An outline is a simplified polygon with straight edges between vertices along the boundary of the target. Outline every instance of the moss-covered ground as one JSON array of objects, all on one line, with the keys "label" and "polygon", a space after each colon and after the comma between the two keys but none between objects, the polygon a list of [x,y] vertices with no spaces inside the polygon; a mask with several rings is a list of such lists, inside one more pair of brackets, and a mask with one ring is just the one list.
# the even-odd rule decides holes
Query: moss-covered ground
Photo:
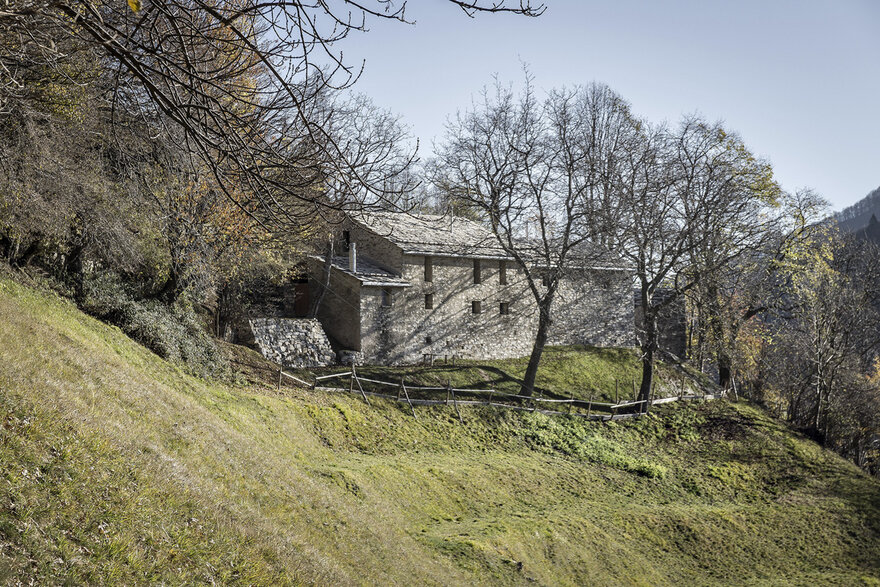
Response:
[{"label": "moss-covered ground", "polygon": [[[449,407],[417,408],[417,420],[404,405],[373,399],[370,407],[354,396],[251,384],[229,385],[196,380],[132,342],[121,332],[84,315],[68,302],[3,279],[0,288],[0,582],[96,584],[181,583],[264,584],[411,584],[684,585],[719,584],[880,585],[880,485],[841,459],[785,428],[755,407],[721,401],[670,405],[638,420],[599,425],[576,418],[482,408],[462,410],[463,424]],[[561,366],[586,351],[564,348],[552,376],[568,383]],[[607,372],[620,372],[612,357]]]}]

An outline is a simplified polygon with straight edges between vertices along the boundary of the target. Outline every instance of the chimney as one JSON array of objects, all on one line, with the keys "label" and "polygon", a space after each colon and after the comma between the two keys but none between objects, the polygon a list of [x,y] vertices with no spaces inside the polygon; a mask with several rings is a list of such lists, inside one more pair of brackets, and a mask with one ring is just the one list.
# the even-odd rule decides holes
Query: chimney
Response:
[{"label": "chimney", "polygon": [[349,245],[349,268],[352,273],[357,273],[357,251],[355,242],[351,242]]}]

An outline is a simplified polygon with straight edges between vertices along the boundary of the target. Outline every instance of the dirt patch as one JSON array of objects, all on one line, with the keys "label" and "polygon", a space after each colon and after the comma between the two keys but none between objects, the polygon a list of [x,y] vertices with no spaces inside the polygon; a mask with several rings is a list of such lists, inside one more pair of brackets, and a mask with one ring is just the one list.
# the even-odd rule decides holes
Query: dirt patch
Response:
[{"label": "dirt patch", "polygon": [[724,441],[743,440],[749,435],[752,427],[752,422],[742,416],[729,413],[722,415],[714,416],[708,416],[704,422],[700,425],[700,436],[705,439],[711,441]]},{"label": "dirt patch", "polygon": [[254,385],[259,384],[272,386],[277,385],[279,369],[278,365],[266,359],[254,350],[243,346],[220,341],[217,342],[218,347],[227,359],[236,375],[244,378],[248,384]]}]

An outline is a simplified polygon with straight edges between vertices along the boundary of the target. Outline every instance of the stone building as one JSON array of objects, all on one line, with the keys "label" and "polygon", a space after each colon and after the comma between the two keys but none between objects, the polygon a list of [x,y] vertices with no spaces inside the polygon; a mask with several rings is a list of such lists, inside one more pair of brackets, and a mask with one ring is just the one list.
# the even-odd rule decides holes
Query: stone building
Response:
[{"label": "stone building", "polygon": [[[531,351],[537,324],[537,309],[522,269],[500,247],[491,232],[475,222],[452,216],[377,213],[347,219],[340,227],[329,269],[326,259],[314,258],[309,270],[309,296],[319,301],[317,316],[334,345],[357,353],[362,362],[389,364],[419,361],[427,354],[482,359],[525,356]],[[555,304],[549,344],[587,344],[601,346],[628,346],[635,343],[631,272],[614,256],[604,251],[565,273]]]}]

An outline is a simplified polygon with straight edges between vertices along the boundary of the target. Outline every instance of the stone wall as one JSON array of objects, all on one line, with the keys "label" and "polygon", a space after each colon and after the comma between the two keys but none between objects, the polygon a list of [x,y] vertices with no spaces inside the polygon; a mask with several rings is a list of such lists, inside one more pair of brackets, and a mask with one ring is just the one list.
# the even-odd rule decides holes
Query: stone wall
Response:
[{"label": "stone wall", "polygon": [[584,344],[596,346],[617,347],[633,346],[636,342],[634,328],[634,310],[631,297],[632,277],[628,271],[586,270],[573,270],[561,281],[554,304],[553,323],[548,343],[553,345]]},{"label": "stone wall", "polygon": [[[659,313],[657,323],[660,350],[680,358],[684,358],[687,351],[687,336],[686,309],[684,296],[680,295],[673,301],[667,304]],[[635,313],[634,317],[638,338],[644,338],[644,313],[642,308],[640,292],[636,291],[633,294]],[[665,302],[674,292],[660,289],[654,295],[655,303]]]},{"label": "stone wall", "polygon": [[[424,257],[406,255],[403,262],[403,278],[414,284],[409,288],[393,290],[391,307],[382,306],[382,288],[365,287],[361,289],[360,312],[361,350],[367,363],[401,363],[419,361],[424,353],[480,359],[518,357],[530,354],[537,325],[537,309],[523,271],[511,261],[506,262],[507,285],[500,284],[499,260],[481,260],[481,283],[474,284],[473,259],[433,256],[433,280],[427,283],[424,278]],[[635,340],[630,276],[627,272],[583,271],[573,275],[560,285],[559,296],[554,305],[554,324],[550,334],[550,344],[587,344],[601,346],[630,346]],[[426,294],[433,295],[433,309],[425,308]],[[480,314],[473,313],[473,301],[480,301]],[[501,303],[508,304],[509,314],[501,315]]]},{"label": "stone wall", "polygon": [[343,223],[342,228],[334,244],[335,249],[338,255],[348,254],[342,235],[344,231],[349,231],[350,242],[357,243],[358,255],[368,258],[376,265],[392,272],[399,273],[402,267],[403,261],[402,249],[384,237],[346,218]]},{"label": "stone wall", "polygon": [[330,365],[336,362],[335,355],[319,321],[314,319],[257,318],[249,321],[259,351],[268,359],[286,367],[313,367]]},{"label": "stone wall", "polygon": [[[337,270],[331,270],[329,288],[318,307],[317,316],[329,337],[341,347],[353,350],[360,350],[361,338],[361,325],[360,308],[361,286],[359,280],[352,276]],[[320,296],[324,287],[324,263],[316,259],[311,262],[309,273],[311,294],[316,300]]]}]

